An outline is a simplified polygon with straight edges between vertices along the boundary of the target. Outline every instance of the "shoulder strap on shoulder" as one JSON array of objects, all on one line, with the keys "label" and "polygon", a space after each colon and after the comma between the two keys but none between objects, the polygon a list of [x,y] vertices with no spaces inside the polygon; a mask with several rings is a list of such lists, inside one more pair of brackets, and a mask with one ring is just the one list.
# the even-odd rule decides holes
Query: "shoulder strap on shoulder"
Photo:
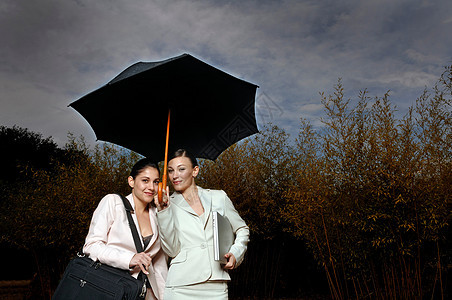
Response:
[{"label": "shoulder strap on shoulder", "polygon": [[139,235],[136,227],[131,214],[135,211],[131,207],[129,200],[124,197],[124,196],[120,194],[116,194],[120,196],[124,204],[128,220],[129,226],[131,230],[135,245],[138,254],[139,253],[144,251],[141,241],[140,243],[140,240]]}]

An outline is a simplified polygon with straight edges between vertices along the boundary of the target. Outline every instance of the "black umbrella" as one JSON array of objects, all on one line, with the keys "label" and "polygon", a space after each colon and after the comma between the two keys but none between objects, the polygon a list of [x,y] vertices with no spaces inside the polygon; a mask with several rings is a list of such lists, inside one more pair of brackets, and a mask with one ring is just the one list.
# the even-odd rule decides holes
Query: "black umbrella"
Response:
[{"label": "black umbrella", "polygon": [[[241,139],[258,132],[255,116],[255,96],[257,85],[241,80],[207,64],[187,53],[179,56],[158,62],[139,62],[126,69],[104,86],[82,97],[69,105],[78,111],[88,122],[95,132],[97,139],[114,143],[134,151],[157,161],[165,160],[165,176],[166,170],[166,153],[180,147],[187,149],[197,157],[215,160],[221,152]],[[169,134],[169,144],[165,147],[168,137],[167,130]],[[171,115],[171,127],[169,119],[169,111]]]}]

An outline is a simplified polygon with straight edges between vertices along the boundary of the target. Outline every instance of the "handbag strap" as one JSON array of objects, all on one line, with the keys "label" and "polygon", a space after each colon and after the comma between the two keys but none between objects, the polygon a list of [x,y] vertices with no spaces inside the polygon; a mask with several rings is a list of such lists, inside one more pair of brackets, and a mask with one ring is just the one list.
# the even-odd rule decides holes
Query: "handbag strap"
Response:
[{"label": "handbag strap", "polygon": [[124,204],[128,220],[129,226],[131,230],[135,245],[138,254],[139,253],[144,251],[143,246],[140,240],[137,229],[134,222],[131,214],[135,212],[134,211],[130,204],[130,203],[123,195],[119,194],[116,194],[120,196]]},{"label": "handbag strap", "polygon": [[[129,226],[131,230],[137,253],[140,253],[144,251],[143,246],[140,240],[137,229],[134,222],[132,217],[132,213],[134,213],[134,211],[129,201],[121,194],[117,193],[121,198],[125,207],[126,213],[128,220]],[[150,287],[147,277],[141,270],[138,275],[138,279],[143,282],[143,286],[141,295],[139,296],[143,299],[146,293],[146,287]]]}]

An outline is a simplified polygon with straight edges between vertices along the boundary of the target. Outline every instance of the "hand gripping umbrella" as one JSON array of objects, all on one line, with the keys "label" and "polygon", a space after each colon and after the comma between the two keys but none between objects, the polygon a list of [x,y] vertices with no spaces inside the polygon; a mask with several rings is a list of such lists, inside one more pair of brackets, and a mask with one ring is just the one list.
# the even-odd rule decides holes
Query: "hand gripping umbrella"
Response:
[{"label": "hand gripping umbrella", "polygon": [[130,66],[105,85],[75,101],[69,105],[79,112],[90,124],[99,140],[111,142],[158,161],[164,160],[164,171],[159,189],[160,200],[162,187],[166,186],[167,156],[168,150],[173,151],[182,146],[199,158],[214,160],[229,146],[246,137],[258,132],[255,116],[255,96],[257,85],[241,80],[207,64],[187,53],[179,56],[158,62],[139,62]]}]

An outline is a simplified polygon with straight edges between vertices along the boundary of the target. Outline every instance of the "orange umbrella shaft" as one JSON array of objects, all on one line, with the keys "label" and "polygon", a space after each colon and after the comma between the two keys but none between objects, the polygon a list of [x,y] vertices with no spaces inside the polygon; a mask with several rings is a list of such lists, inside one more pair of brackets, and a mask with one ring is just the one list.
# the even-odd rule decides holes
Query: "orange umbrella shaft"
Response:
[{"label": "orange umbrella shaft", "polygon": [[168,153],[169,137],[170,119],[170,109],[168,112],[167,128],[166,137],[165,151],[164,166],[164,170],[163,177],[162,179],[164,188],[166,188],[167,182],[167,165]]},{"label": "orange umbrella shaft", "polygon": [[168,150],[169,138],[170,118],[170,109],[168,112],[167,128],[166,137],[165,149],[164,168],[162,177],[162,181],[159,185],[158,192],[158,197],[160,204],[163,200],[163,190],[166,188],[167,184],[167,166]]}]

